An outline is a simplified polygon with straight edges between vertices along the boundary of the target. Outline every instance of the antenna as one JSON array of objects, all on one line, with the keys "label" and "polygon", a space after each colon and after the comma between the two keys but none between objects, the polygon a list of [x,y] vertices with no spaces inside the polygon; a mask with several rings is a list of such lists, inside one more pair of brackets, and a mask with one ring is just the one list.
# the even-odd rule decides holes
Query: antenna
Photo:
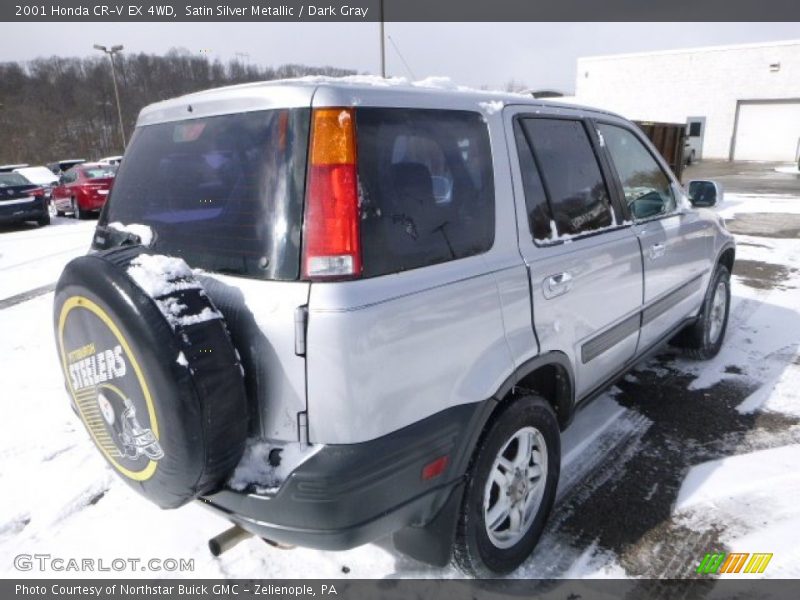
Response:
[{"label": "antenna", "polygon": [[387,37],[391,43],[400,58],[406,69],[411,76],[412,80],[416,80],[417,78],[408,64],[401,52],[398,46],[390,34]]}]

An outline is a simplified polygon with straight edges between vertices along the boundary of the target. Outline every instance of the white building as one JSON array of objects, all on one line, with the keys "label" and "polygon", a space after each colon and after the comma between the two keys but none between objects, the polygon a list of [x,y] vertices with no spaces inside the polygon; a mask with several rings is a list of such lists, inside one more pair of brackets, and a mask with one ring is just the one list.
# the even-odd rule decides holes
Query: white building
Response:
[{"label": "white building", "polygon": [[796,161],[800,150],[800,40],[794,41],[736,45],[579,58],[577,63],[576,94],[574,101],[614,111],[634,120],[689,123],[690,142],[698,158],[775,161]]}]

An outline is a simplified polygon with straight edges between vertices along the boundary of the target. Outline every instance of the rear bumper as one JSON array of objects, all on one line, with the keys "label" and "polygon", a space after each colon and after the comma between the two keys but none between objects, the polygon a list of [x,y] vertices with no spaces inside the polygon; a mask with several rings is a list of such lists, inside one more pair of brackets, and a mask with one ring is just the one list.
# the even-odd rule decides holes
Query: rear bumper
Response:
[{"label": "rear bumper", "polygon": [[100,211],[106,203],[107,196],[91,196],[85,195],[83,196],[79,196],[77,200],[82,211]]},{"label": "rear bumper", "polygon": [[[452,408],[389,435],[362,444],[326,446],[295,470],[273,496],[223,490],[198,500],[204,505],[256,535],[283,543],[329,550],[342,550],[370,542],[408,526],[423,526],[432,520],[447,500],[454,487],[462,480],[473,441],[472,425],[480,403]],[[424,466],[445,455],[449,457],[445,472],[432,479],[423,481],[422,472]]]},{"label": "rear bumper", "polygon": [[13,200],[0,202],[0,221],[5,223],[39,219],[47,215],[48,209],[46,201],[40,198],[34,198],[33,200],[25,201],[19,201]]}]

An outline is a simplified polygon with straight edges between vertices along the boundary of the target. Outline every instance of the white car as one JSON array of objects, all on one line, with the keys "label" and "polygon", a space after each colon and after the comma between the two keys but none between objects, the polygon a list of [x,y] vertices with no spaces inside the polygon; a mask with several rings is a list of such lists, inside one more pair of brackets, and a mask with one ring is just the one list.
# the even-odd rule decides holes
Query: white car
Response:
[{"label": "white car", "polygon": [[49,200],[53,188],[58,182],[58,178],[51,170],[44,166],[28,166],[24,167],[16,168],[12,171],[19,174],[32,183],[41,186],[45,191],[45,197]]},{"label": "white car", "polygon": [[111,156],[98,159],[96,162],[103,164],[107,164],[117,166],[122,162],[123,156],[119,155],[120,156]]}]

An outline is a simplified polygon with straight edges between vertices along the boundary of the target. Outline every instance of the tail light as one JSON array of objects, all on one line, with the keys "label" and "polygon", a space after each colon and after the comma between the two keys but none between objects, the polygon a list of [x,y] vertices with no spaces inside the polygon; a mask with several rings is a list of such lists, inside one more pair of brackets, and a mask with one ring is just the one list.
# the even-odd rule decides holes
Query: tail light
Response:
[{"label": "tail light", "polygon": [[37,188],[30,189],[28,193],[33,196],[45,196],[47,192],[46,191],[45,189],[41,187],[37,187]]},{"label": "tail light", "polygon": [[303,274],[308,280],[357,277],[362,271],[358,201],[354,110],[342,108],[327,108],[313,110],[304,228]]}]

